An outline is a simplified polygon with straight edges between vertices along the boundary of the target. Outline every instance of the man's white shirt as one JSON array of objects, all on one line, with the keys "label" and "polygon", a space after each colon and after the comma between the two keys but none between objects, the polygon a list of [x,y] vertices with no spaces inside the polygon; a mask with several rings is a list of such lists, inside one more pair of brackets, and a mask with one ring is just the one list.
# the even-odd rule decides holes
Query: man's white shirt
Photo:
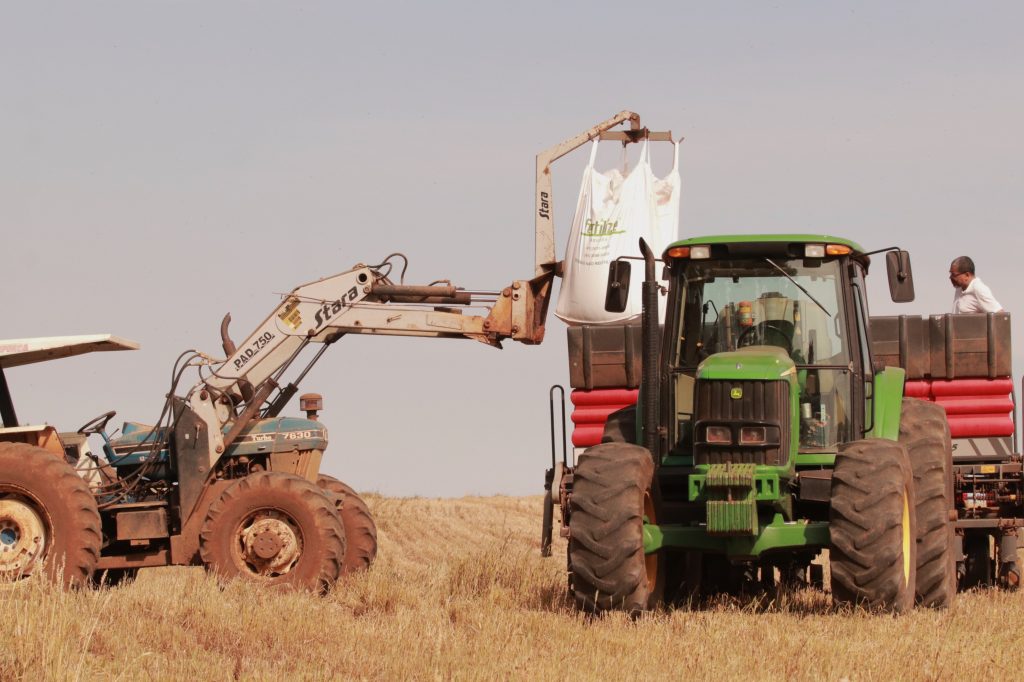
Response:
[{"label": "man's white shirt", "polygon": [[955,288],[953,307],[953,313],[978,313],[997,312],[1004,307],[995,299],[989,287],[983,283],[980,278],[974,277],[966,289]]}]

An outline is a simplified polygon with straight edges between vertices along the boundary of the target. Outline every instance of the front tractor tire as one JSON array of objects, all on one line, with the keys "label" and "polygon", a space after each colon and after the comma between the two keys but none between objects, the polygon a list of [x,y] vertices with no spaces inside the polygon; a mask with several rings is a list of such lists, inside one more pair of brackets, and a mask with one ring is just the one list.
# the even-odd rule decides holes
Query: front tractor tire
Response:
[{"label": "front tractor tire", "polygon": [[925,607],[946,608],[952,604],[957,586],[955,543],[955,525],[949,514],[954,508],[952,474],[952,451],[949,428],[944,409],[938,404],[912,398],[904,398],[902,406],[899,440],[908,452],[914,478],[916,502],[917,537],[916,600]]},{"label": "front tractor tire", "polygon": [[40,448],[22,443],[0,442],[0,581],[11,582],[38,575],[67,587],[81,587],[89,584],[98,561],[102,542],[101,523],[95,499],[84,481],[66,461]]},{"label": "front tractor tire", "polygon": [[831,586],[835,603],[856,605],[898,613],[908,612],[914,607],[917,564],[916,504],[913,475],[906,449],[898,442],[880,439],[864,439],[843,446],[836,458],[832,479],[829,519],[831,539],[830,554]]},{"label": "front tractor tire", "polygon": [[644,521],[656,522],[652,487],[654,467],[652,456],[646,448],[626,443],[602,443],[583,453],[574,471],[570,504],[568,558],[571,590],[579,608],[590,613],[619,610],[635,615],[652,608],[661,596],[658,553],[645,556],[643,538]]},{"label": "front tractor tire", "polygon": [[324,593],[332,587],[341,573],[346,547],[342,522],[334,506],[315,485],[298,476],[274,472],[259,472],[242,478],[226,489],[210,507],[200,533],[200,556],[205,567],[222,578],[239,578],[260,584],[307,590]]},{"label": "front tractor tire", "polygon": [[375,560],[377,553],[377,528],[368,507],[362,499],[351,487],[335,478],[321,474],[317,480],[318,487],[335,495],[336,508],[342,520],[346,538],[346,550],[341,573],[346,574],[367,570]]}]

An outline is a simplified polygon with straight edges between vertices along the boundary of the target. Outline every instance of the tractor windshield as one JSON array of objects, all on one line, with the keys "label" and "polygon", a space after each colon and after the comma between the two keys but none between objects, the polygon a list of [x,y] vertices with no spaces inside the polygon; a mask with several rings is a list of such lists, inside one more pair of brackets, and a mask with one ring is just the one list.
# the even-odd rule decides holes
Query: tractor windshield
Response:
[{"label": "tractor windshield", "polygon": [[818,366],[848,365],[849,353],[843,327],[845,316],[842,309],[841,280],[838,261],[763,259],[689,261],[679,283],[683,290],[682,326],[677,338],[676,365],[683,367],[694,367],[708,355],[754,345],[771,345],[784,348],[797,365]]},{"label": "tractor windshield", "polygon": [[796,365],[800,391],[799,449],[804,452],[828,452],[849,437],[850,351],[839,260],[768,258],[750,258],[733,260],[690,260],[675,277],[681,308],[677,314],[671,361],[675,388],[673,392],[676,417],[674,452],[687,454],[692,444],[693,392],[697,366],[710,355],[760,345],[784,348]]}]

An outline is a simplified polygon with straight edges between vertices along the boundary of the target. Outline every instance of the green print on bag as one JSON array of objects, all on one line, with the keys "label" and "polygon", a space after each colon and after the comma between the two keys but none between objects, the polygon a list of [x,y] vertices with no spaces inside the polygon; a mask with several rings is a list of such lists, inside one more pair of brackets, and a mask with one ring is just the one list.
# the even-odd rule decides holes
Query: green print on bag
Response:
[{"label": "green print on bag", "polygon": [[581,232],[581,236],[594,237],[599,237],[608,236],[625,233],[625,230],[617,230],[619,220],[599,220],[587,219],[584,224],[585,231]]}]

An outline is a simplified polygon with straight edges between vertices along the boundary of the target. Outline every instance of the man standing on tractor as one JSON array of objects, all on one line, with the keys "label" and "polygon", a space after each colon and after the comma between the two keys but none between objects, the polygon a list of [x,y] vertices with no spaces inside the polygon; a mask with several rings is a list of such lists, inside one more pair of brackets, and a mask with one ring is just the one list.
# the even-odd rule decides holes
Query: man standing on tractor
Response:
[{"label": "man standing on tractor", "polygon": [[975,274],[975,266],[973,260],[966,256],[960,256],[953,260],[950,266],[949,277],[955,289],[953,308],[953,313],[978,313],[1001,312],[1004,308],[994,297],[989,287],[982,282]]}]

